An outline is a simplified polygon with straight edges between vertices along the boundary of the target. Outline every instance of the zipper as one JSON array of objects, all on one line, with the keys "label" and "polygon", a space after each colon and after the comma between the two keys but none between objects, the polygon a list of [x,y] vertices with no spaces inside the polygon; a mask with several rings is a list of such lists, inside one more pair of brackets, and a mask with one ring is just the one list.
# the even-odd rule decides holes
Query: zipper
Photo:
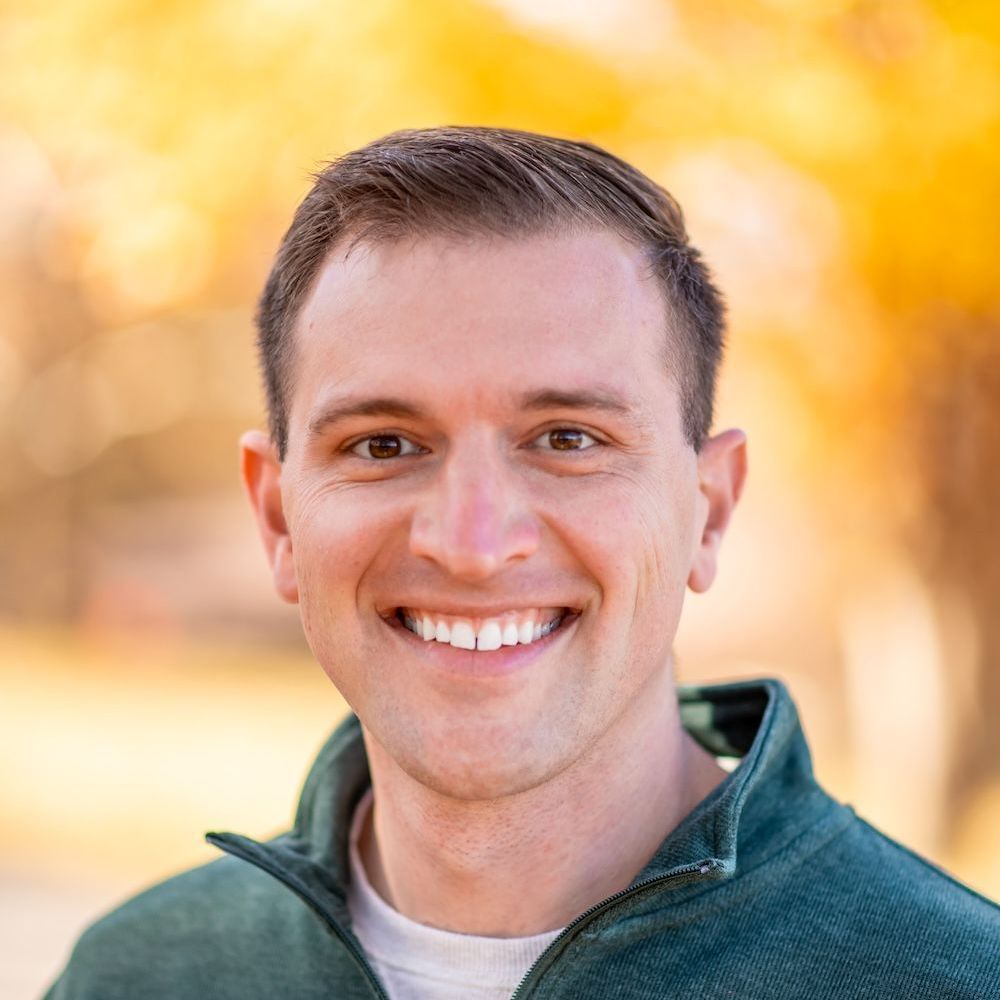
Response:
[{"label": "zipper", "polygon": [[231,841],[214,834],[208,834],[205,839],[224,852],[245,861],[270,875],[290,889],[317,914],[348,951],[366,977],[379,1000],[390,1000],[363,951],[354,939],[334,918],[320,900],[316,898],[307,885],[296,877],[291,876],[277,865],[271,863],[267,857],[249,851],[238,842]]},{"label": "zipper", "polygon": [[512,995],[511,1000],[518,1000],[525,995],[523,991],[526,985],[553,950],[562,948],[570,937],[575,935],[581,930],[583,925],[627,898],[641,893],[650,888],[661,885],[692,875],[707,875],[717,866],[717,862],[708,859],[675,869],[666,874],[649,878],[619,891],[594,905],[572,920],[549,945],[525,974]]},{"label": "zipper", "polygon": [[[324,905],[299,878],[290,875],[264,855],[259,855],[246,849],[240,842],[228,840],[215,834],[208,834],[205,839],[221,850],[250,864],[270,875],[294,892],[315,912],[349,952],[380,1000],[390,1000],[363,951],[353,937],[337,922]],[[524,996],[523,990],[535,973],[555,950],[559,950],[589,922],[610,908],[653,887],[660,886],[693,875],[706,875],[719,866],[717,862],[708,859],[677,868],[666,874],[649,878],[619,891],[594,905],[572,920],[551,943],[527,971],[516,988],[510,1000],[518,1000]]]}]

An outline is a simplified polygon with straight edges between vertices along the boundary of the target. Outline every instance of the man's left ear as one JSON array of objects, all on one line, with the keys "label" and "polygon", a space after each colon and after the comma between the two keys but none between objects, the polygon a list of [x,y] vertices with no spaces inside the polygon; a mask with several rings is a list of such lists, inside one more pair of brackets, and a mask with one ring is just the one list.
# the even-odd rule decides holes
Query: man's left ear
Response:
[{"label": "man's left ear", "polygon": [[746,436],[742,430],[730,429],[707,440],[698,455],[699,489],[703,499],[698,509],[703,519],[700,539],[697,543],[687,585],[695,592],[705,592],[712,583],[716,574],[719,547],[735,506],[742,492],[747,471]]}]

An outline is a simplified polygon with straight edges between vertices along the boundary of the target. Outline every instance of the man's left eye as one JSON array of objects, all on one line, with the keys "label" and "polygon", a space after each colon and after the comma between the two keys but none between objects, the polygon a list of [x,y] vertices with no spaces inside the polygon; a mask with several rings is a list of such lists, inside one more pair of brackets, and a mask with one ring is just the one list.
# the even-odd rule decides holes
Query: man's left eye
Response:
[{"label": "man's left eye", "polygon": [[369,436],[358,442],[349,449],[352,453],[362,458],[382,460],[420,453],[424,450],[401,435],[391,434],[381,434]]},{"label": "man's left eye", "polygon": [[577,451],[589,448],[597,444],[597,440],[587,433],[577,428],[557,428],[545,432],[532,442],[533,446],[546,450],[565,451]]}]

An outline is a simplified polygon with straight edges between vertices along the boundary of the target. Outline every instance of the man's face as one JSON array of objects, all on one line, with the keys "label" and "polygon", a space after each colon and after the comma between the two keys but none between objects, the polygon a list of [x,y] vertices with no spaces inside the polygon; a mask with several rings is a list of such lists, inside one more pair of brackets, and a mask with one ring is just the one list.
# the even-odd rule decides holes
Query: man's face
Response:
[{"label": "man's face", "polygon": [[698,457],[683,437],[676,386],[665,360],[666,315],[661,293],[638,252],[607,231],[507,240],[452,241],[426,238],[335,253],[323,268],[298,320],[287,455],[275,480],[285,555],[273,558],[279,591],[299,603],[306,636],[319,662],[374,738],[405,772],[441,792],[464,798],[492,798],[530,788],[560,773],[628,720],[667,672],[685,588],[703,558],[711,504],[700,479]]}]

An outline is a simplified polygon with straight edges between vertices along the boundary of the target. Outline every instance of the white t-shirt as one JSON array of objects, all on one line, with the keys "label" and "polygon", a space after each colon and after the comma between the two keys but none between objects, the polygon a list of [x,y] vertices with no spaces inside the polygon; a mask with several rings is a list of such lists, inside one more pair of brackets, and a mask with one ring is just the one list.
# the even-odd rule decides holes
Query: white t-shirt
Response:
[{"label": "white t-shirt", "polygon": [[373,802],[370,790],[355,809],[350,839],[350,881],[348,903],[354,931],[392,1000],[509,1000],[527,971],[558,934],[559,930],[527,937],[499,938],[460,934],[423,925],[402,915],[385,902],[372,887],[362,864],[358,847],[360,834]]}]

